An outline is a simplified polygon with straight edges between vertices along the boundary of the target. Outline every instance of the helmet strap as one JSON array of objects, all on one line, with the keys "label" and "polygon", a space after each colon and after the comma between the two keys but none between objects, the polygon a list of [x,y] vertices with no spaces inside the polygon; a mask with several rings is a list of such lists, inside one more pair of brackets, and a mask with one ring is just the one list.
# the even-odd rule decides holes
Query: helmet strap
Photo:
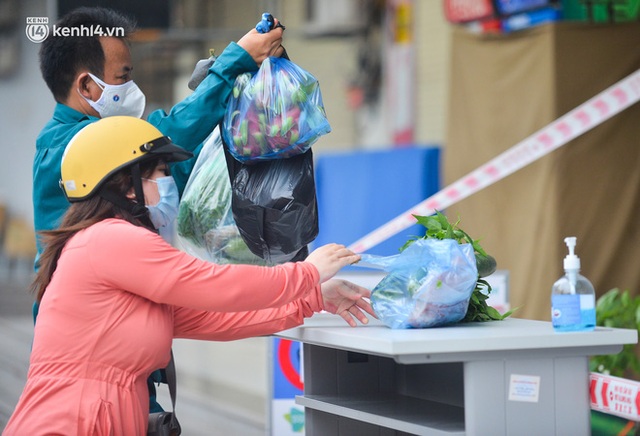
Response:
[{"label": "helmet strap", "polygon": [[130,167],[131,171],[131,175],[134,191],[138,204],[144,205],[145,203],[144,196],[144,192],[142,186],[142,180],[140,168],[138,162]]},{"label": "helmet strap", "polygon": [[139,219],[146,214],[148,210],[145,206],[138,203],[130,201],[125,198],[120,194],[106,188],[102,188],[99,192],[99,194],[102,198],[123,209],[132,214],[134,217]]},{"label": "helmet strap", "polygon": [[131,174],[132,182],[137,203],[133,203],[129,202],[129,204],[135,204],[134,208],[137,213],[132,212],[135,217],[142,221],[145,226],[155,231],[155,227],[151,221],[148,211],[145,205],[144,192],[142,186],[142,180],[139,162],[130,167],[131,169]]},{"label": "helmet strap", "polygon": [[[155,228],[149,217],[148,210],[144,203],[144,195],[142,194],[141,196],[143,200],[141,202],[136,192],[136,202],[130,201],[123,196],[106,188],[102,188],[99,192],[99,195],[106,200],[128,212],[134,217],[142,222],[143,225],[148,228],[155,231]],[[140,179],[138,177],[138,184],[142,185]],[[134,183],[134,191],[135,189],[135,181]],[[141,192],[141,186],[140,187]]]}]

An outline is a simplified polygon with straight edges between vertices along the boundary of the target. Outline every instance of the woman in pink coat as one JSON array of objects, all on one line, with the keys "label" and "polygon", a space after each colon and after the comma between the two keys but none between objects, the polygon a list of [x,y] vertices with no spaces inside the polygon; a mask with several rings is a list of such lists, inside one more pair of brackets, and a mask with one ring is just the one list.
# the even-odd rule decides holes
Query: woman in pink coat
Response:
[{"label": "woman in pink coat", "polygon": [[40,305],[26,385],[15,410],[4,431],[4,435],[146,435],[149,399],[146,381],[152,371],[168,364],[173,337],[224,341],[274,333],[300,324],[315,312],[324,310],[341,315],[351,326],[367,322],[366,312],[372,315],[367,289],[342,280],[330,280],[341,268],[359,260],[359,256],[339,244],[330,244],[316,249],[305,261],[268,267],[241,265],[215,265],[170,247],[158,234],[157,229],[169,222],[177,210],[177,194],[165,162],[188,159],[191,154],[176,146],[148,122],[132,117],[107,117],[81,130],[69,144],[62,162],[62,187],[71,204],[59,229],[43,234],[45,248],[33,287]]}]

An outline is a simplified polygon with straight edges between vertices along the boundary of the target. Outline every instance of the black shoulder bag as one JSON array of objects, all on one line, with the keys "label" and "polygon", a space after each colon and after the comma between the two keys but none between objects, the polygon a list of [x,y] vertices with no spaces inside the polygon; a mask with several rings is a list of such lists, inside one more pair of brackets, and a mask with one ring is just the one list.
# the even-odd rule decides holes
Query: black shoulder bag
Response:
[{"label": "black shoulder bag", "polygon": [[181,428],[179,423],[175,414],[176,392],[177,391],[176,382],[176,374],[173,353],[171,350],[171,358],[165,370],[166,376],[172,403],[172,412],[158,412],[149,414],[149,418],[147,434],[149,436],[177,436],[181,434]]}]

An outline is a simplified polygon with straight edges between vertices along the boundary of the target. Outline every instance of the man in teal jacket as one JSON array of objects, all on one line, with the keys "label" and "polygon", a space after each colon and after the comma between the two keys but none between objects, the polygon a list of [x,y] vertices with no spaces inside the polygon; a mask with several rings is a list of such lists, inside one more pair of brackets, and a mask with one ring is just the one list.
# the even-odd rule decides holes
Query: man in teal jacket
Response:
[{"label": "man in teal jacket", "polygon": [[[42,44],[40,52],[40,65],[42,74],[56,101],[53,117],[45,126],[37,138],[33,169],[33,203],[35,232],[56,229],[69,204],[59,185],[61,161],[67,144],[79,130],[102,117],[116,115],[141,116],[144,110],[145,97],[131,78],[133,67],[127,39],[135,30],[135,23],[125,16],[110,9],[94,7],[70,11],[56,23],[57,28],[99,29],[116,35],[107,37],[96,35],[74,36],[50,35]],[[203,142],[221,120],[236,77],[242,73],[256,71],[263,60],[270,56],[281,56],[282,27],[261,35],[254,28],[237,42],[230,43],[211,66],[206,76],[193,93],[172,108],[168,114],[161,110],[153,111],[146,119],[176,143],[188,150],[197,154]],[[173,166],[172,173],[182,193],[195,159]],[[42,249],[39,242],[36,263]],[[37,315],[37,305],[34,305],[34,320]]]},{"label": "man in teal jacket", "polygon": [[[69,13],[57,23],[57,27],[76,27],[114,29],[124,29],[124,37],[81,36],[75,37],[51,35],[43,42],[40,53],[41,72],[57,103],[52,118],[37,137],[33,171],[33,193],[35,231],[55,229],[69,204],[58,184],[60,179],[60,163],[66,145],[82,127],[102,116],[91,103],[98,103],[106,85],[122,85],[132,82],[131,73],[133,67],[126,39],[134,30],[134,25],[129,19],[109,9],[97,8],[81,8]],[[176,143],[194,153],[221,120],[236,77],[240,74],[257,70],[260,63],[269,56],[279,56],[282,52],[282,27],[270,32],[262,34],[253,29],[236,43],[230,43],[209,69],[209,73],[192,94],[172,108],[168,114],[161,110],[154,111],[146,119]],[[180,191],[184,188],[190,167],[172,168]],[[130,113],[110,113],[122,115]]]}]

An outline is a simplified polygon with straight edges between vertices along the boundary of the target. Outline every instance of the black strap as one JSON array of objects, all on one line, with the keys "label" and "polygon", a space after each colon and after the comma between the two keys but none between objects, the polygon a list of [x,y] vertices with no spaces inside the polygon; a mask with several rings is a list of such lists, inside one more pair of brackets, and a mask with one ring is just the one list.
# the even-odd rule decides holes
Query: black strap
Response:
[{"label": "black strap", "polygon": [[121,195],[119,195],[112,191],[106,188],[104,188],[99,191],[99,195],[106,200],[119,207],[131,213],[134,217],[139,219],[147,215],[148,210],[144,204],[136,203],[127,200]]},{"label": "black strap", "polygon": [[99,195],[106,200],[130,213],[136,218],[141,221],[144,226],[151,230],[155,231],[155,228],[149,217],[148,210],[144,204],[145,203],[133,202],[129,201],[122,196],[115,193],[108,189],[104,188],[99,191]]},{"label": "black strap", "polygon": [[171,349],[171,355],[169,363],[165,369],[165,373],[170,394],[172,405],[172,411],[173,411],[171,419],[173,424],[177,424],[177,420],[175,410],[176,398],[177,394],[176,375],[174,360],[173,352]]},{"label": "black strap", "polygon": [[135,164],[130,167],[133,187],[136,197],[137,202],[144,206],[145,202],[144,192],[142,186],[142,180],[140,168],[139,164]]}]

